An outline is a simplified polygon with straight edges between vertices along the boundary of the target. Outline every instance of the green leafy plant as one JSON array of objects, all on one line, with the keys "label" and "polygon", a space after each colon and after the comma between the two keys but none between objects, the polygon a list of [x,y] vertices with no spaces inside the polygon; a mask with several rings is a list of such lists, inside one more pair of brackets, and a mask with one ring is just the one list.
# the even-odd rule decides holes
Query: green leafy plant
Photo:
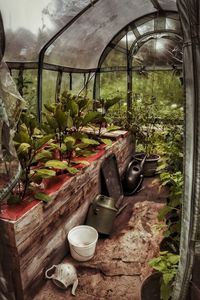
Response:
[{"label": "green leafy plant", "polygon": [[69,112],[70,116],[71,116],[72,122],[71,126],[72,130],[77,132],[81,132],[84,127],[87,126],[96,120],[100,115],[100,113],[95,111],[92,111],[92,102],[88,98],[81,96],[74,96],[69,93],[66,90],[62,95],[60,99],[61,107],[62,105],[62,110],[65,111]]},{"label": "green leafy plant", "polygon": [[[37,128],[36,118],[33,114],[29,114],[26,112],[21,114],[21,119],[18,125],[17,131],[14,138],[15,145],[20,163],[22,167],[22,173],[19,181],[17,185],[12,191],[8,200],[9,203],[18,202],[23,200],[29,193],[34,193],[37,199],[39,198],[37,192],[37,188],[41,182],[43,178],[48,178],[56,175],[56,173],[48,168],[45,168],[44,163],[50,159],[52,155],[50,151],[43,149],[44,144],[49,141],[52,137],[52,135],[43,135],[40,129]],[[46,201],[51,199],[45,194],[40,191],[40,199]]]},{"label": "green leafy plant", "polygon": [[160,254],[158,257],[154,258],[149,261],[149,265],[155,270],[161,273],[160,291],[161,297],[162,300],[168,300],[170,299],[173,285],[174,279],[176,275],[180,256],[169,252],[167,251],[162,251],[164,252],[160,252]]},{"label": "green leafy plant", "polygon": [[157,170],[161,173],[161,174],[166,172],[175,173],[178,171],[183,171],[183,124],[172,124],[171,120],[171,124],[166,125],[166,123],[162,128],[162,132],[160,132],[159,137],[157,144],[158,151],[160,152],[162,157],[159,163],[159,166]]},{"label": "green leafy plant", "polygon": [[181,221],[181,211],[182,203],[183,187],[184,183],[183,176],[182,172],[179,171],[175,173],[164,173],[160,174],[161,182],[161,186],[168,186],[169,190],[169,195],[167,201],[167,205],[159,210],[158,217],[159,221],[164,220],[167,222],[167,229],[164,233],[165,238],[166,237],[173,237],[178,243],[180,239]]},{"label": "green leafy plant", "polygon": [[[118,103],[122,99],[118,96],[114,96],[116,97],[104,98],[102,98],[98,101],[96,101],[96,108],[99,113],[100,111],[100,113],[96,121],[96,125],[98,125],[98,133],[99,137],[101,136],[101,132],[102,128],[107,128],[107,132],[119,129],[121,127],[112,124],[113,123],[113,119],[112,114],[109,114],[109,110]],[[113,125],[108,128],[109,124],[111,124]]]},{"label": "green leafy plant", "polygon": [[129,129],[133,132],[134,136],[135,134],[137,151],[141,150],[146,153],[148,158],[155,151],[156,147],[156,136],[158,128],[158,114],[157,101],[155,97],[143,96],[141,99],[140,96],[136,94],[133,101],[132,110],[130,114],[131,123],[129,125]]},{"label": "green leafy plant", "polygon": [[95,146],[99,144],[99,142],[89,138],[82,128],[90,124],[101,115],[100,113],[91,111],[87,111],[91,104],[89,100],[83,97],[79,96],[80,97],[73,96],[66,91],[63,93],[61,98],[59,102],[49,105],[45,105],[46,111],[48,111],[44,113],[45,119],[42,128],[48,133],[55,133],[55,141],[51,141],[49,145],[51,151],[58,152],[60,161],[67,158],[69,163],[73,155],[82,155],[82,156],[94,153],[87,148],[91,146]]}]

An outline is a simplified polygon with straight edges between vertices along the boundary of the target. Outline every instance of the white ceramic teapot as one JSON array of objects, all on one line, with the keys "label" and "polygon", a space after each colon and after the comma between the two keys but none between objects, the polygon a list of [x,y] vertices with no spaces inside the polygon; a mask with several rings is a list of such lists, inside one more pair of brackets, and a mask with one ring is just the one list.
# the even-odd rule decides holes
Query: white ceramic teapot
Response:
[{"label": "white ceramic teapot", "polygon": [[[78,285],[78,280],[77,273],[75,268],[72,264],[68,263],[61,263],[63,264],[55,265],[54,265],[47,270],[46,269],[45,276],[48,279],[52,279],[55,284],[59,287],[65,289],[67,289],[68,286],[73,285],[72,288],[72,295],[75,295],[75,291]],[[49,276],[48,273],[49,271],[53,269],[54,268],[55,270],[53,274]]]}]

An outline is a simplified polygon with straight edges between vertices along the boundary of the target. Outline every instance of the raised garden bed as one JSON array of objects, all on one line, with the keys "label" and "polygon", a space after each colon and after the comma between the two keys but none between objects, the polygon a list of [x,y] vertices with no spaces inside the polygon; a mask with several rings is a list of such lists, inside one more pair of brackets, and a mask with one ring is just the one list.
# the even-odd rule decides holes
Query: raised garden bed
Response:
[{"label": "raised garden bed", "polygon": [[100,191],[100,183],[99,172],[102,161],[110,154],[114,153],[117,158],[120,173],[122,173],[130,158],[133,153],[133,148],[132,137],[125,132],[117,132],[113,144],[108,148],[99,150],[99,152],[89,159],[90,165],[81,169],[76,175],[72,176],[63,175],[53,179],[46,183],[46,189],[51,196],[53,200],[47,204],[34,200],[22,205],[8,207],[6,204],[1,207],[0,220],[1,241],[3,258],[2,263],[5,280],[5,289],[9,294],[11,299],[27,300],[32,299],[34,294],[37,290],[44,282],[44,270],[49,266],[62,260],[68,251],[68,246],[66,240],[67,233],[73,227],[84,222],[90,202]]}]

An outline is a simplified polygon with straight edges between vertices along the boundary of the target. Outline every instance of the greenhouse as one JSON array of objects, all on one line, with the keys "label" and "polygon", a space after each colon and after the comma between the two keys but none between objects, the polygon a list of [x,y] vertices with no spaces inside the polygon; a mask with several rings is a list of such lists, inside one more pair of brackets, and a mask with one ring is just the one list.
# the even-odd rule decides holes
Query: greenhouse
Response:
[{"label": "greenhouse", "polygon": [[0,0],[0,213],[0,300],[96,299],[157,300],[200,300],[200,282],[198,274],[200,263],[200,215],[199,190],[200,182],[199,126],[200,112],[199,106],[200,42],[200,6],[198,0],[64,0],[6,1]]}]

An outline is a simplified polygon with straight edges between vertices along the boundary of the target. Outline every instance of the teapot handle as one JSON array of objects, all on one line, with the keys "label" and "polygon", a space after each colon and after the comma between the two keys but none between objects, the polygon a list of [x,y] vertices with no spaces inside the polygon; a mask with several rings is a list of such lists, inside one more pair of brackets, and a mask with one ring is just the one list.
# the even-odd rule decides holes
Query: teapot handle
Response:
[{"label": "teapot handle", "polygon": [[45,278],[50,279],[54,277],[54,275],[53,273],[50,277],[48,274],[48,272],[54,268],[57,268],[57,265],[52,265],[52,267],[50,267],[50,268],[46,270],[45,274]]}]

